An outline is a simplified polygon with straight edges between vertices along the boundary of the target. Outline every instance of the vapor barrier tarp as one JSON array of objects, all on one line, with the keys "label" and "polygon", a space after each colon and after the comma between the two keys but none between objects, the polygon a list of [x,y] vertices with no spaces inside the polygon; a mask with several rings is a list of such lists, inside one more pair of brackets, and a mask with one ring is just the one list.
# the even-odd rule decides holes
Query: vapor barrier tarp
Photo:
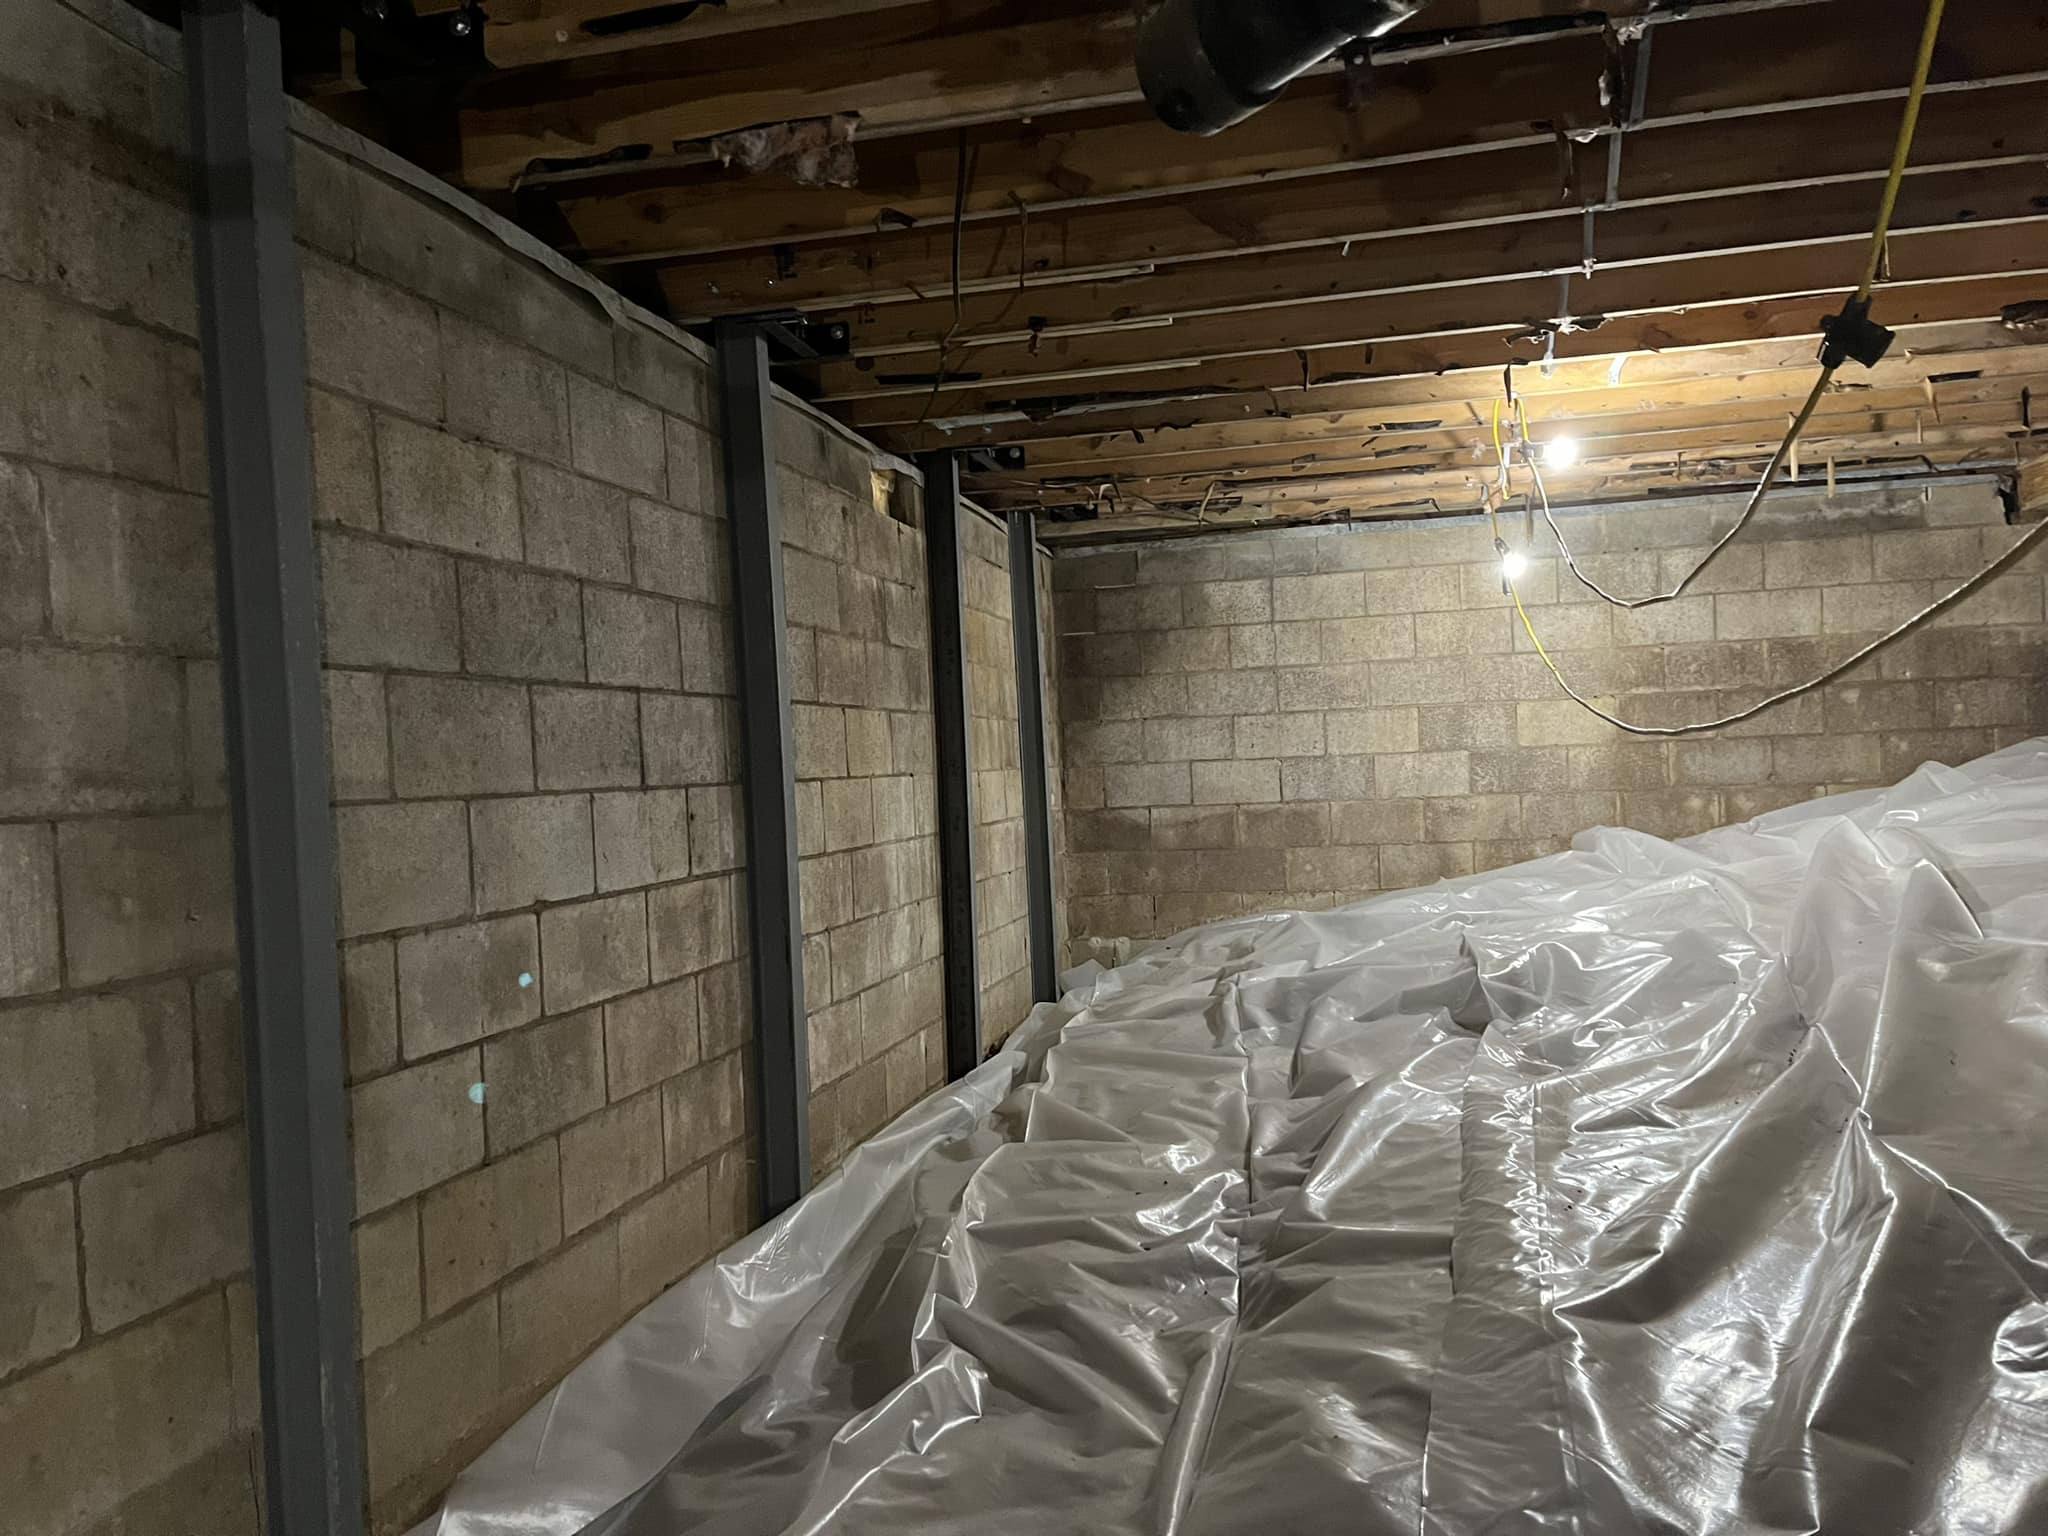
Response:
[{"label": "vapor barrier tarp", "polygon": [[444,1536],[677,1536],[681,1533],[1566,1533],[1584,1535],[2048,1533],[2048,739],[1673,844],[1627,830],[1586,833],[1571,853],[1325,913],[1273,915],[1198,928],[1114,971],[1090,971],[980,1072],[909,1113],[799,1207],[654,1303],[462,1477],[432,1529]]}]

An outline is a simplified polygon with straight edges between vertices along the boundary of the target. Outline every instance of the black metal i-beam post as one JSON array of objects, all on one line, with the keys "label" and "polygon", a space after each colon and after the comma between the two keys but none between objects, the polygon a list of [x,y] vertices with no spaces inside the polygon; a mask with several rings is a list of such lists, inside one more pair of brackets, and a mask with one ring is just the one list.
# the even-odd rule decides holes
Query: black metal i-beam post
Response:
[{"label": "black metal i-beam post", "polygon": [[794,770],[781,520],[775,468],[768,342],[759,325],[735,320],[720,324],[716,334],[729,525],[745,810],[744,839],[761,1142],[760,1193],[764,1220],[793,1205],[810,1187],[807,1043]]},{"label": "black metal i-beam post", "polygon": [[244,0],[188,0],[183,21],[194,173],[197,282],[214,521],[225,731],[234,839],[254,1278],[260,1353],[267,1529],[274,1536],[350,1536],[363,1530],[363,1486],[356,1374],[348,1123],[337,961],[329,778],[324,738],[316,564],[312,534],[305,345],[278,23]]},{"label": "black metal i-beam post", "polygon": [[977,949],[978,932],[970,741],[971,716],[966,655],[966,592],[960,533],[959,471],[955,455],[944,452],[920,455],[918,462],[923,475],[934,725],[936,741],[939,852],[944,958],[943,963],[948,1075],[957,1079],[981,1062],[981,1006]]},{"label": "black metal i-beam post", "polygon": [[1054,914],[1054,878],[1045,718],[1045,700],[1034,513],[1024,509],[1008,515],[1008,543],[1013,647],[1016,682],[1028,928],[1034,1001],[1056,1001],[1059,993]]}]

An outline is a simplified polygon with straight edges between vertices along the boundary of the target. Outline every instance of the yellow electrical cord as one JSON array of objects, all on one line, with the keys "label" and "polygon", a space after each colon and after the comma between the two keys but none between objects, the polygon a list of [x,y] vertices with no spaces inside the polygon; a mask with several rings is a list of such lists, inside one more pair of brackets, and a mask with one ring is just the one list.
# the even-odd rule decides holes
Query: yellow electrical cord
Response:
[{"label": "yellow electrical cord", "polygon": [[[1533,648],[1563,690],[1583,707],[1621,729],[1638,734],[1674,735],[1716,728],[1745,719],[1782,700],[1815,688],[1843,673],[1872,652],[1951,605],[2004,567],[2048,529],[2047,523],[2033,529],[1996,562],[1837,667],[1722,719],[1675,727],[1645,727],[1622,720],[1590,703],[1572,688],[1537,636],[1513,579],[1503,569],[1503,582]],[[1521,444],[1543,503],[1545,515],[1569,569],[1582,583],[1615,606],[1634,608],[1675,599],[1745,526],[1766,496],[1833,379],[1836,367],[1826,364],[1769,463],[1754,494],[1736,522],[1669,592],[1631,599],[1616,598],[1581,572],[1553,518],[1540,471],[1528,453],[1529,431],[1526,408],[1520,397],[1511,397]],[[1946,0],[1930,0],[1911,85],[1881,198],[1865,270],[1854,297],[1859,302],[1869,299],[1882,268],[1888,235],[1916,132]],[[1501,400],[1494,401],[1491,433],[1500,469],[1499,494],[1506,494],[1511,460],[1501,432]],[[1494,496],[1486,502],[1497,548],[1504,548]]]}]

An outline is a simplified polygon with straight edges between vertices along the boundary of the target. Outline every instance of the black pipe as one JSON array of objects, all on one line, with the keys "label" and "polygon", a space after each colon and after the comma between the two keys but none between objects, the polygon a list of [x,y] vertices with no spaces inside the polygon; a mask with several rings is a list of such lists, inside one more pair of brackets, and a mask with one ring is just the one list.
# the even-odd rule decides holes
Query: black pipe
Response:
[{"label": "black pipe", "polygon": [[1427,0],[1166,0],[1139,28],[1136,69],[1146,97],[1161,120],[1178,131],[1207,135],[1243,120],[1276,98],[1288,83],[1353,39],[1381,35],[1420,10]]}]

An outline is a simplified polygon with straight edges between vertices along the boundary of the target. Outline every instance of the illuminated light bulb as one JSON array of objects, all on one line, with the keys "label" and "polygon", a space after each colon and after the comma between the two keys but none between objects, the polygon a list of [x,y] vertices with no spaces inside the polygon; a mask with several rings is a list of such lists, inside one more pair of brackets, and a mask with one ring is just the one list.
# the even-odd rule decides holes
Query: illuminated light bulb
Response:
[{"label": "illuminated light bulb", "polygon": [[1543,448],[1543,456],[1546,466],[1555,469],[1569,468],[1579,460],[1580,446],[1575,437],[1561,436],[1550,440]]},{"label": "illuminated light bulb", "polygon": [[1527,570],[1527,562],[1522,553],[1516,550],[1509,550],[1502,556],[1501,567],[1503,576],[1510,581],[1518,580]]}]

